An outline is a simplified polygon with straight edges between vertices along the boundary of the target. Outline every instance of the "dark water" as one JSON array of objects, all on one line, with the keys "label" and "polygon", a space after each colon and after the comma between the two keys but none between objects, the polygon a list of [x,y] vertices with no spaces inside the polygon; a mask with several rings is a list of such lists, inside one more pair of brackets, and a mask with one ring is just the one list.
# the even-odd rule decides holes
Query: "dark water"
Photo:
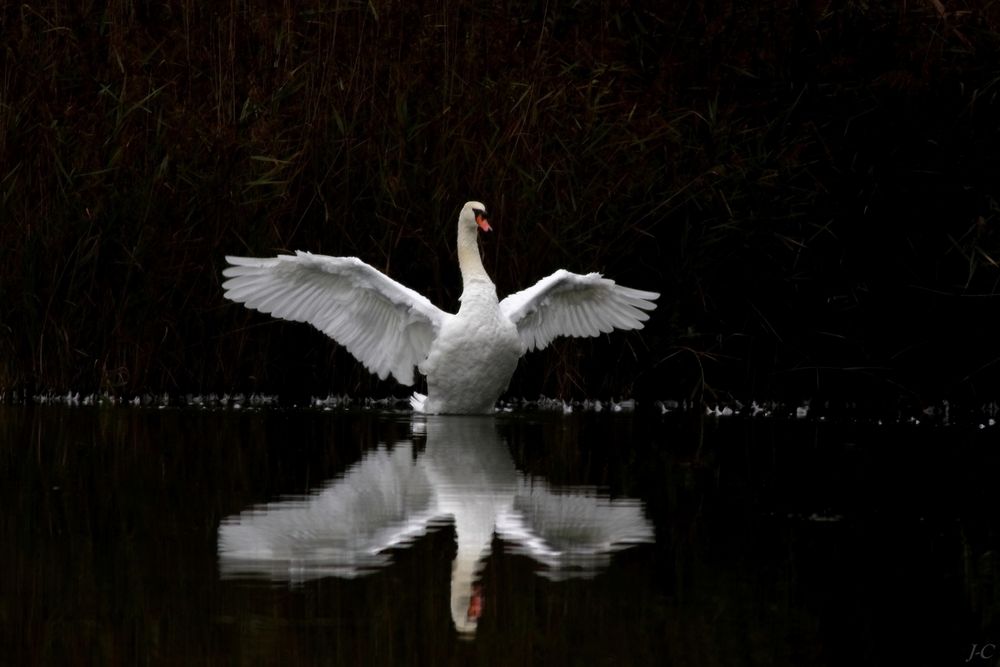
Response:
[{"label": "dark water", "polygon": [[404,414],[266,410],[262,412],[38,407],[0,410],[0,664],[111,665],[157,664],[607,664],[754,665],[895,664],[930,665],[997,664],[1000,524],[1000,447],[996,429],[607,414],[530,414],[413,422]]}]

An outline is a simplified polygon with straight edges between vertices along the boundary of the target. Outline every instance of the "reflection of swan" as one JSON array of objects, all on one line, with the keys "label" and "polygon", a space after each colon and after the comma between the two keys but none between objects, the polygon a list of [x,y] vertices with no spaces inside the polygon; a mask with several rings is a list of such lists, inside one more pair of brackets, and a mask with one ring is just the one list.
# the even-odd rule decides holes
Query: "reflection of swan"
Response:
[{"label": "reflection of swan", "polygon": [[347,350],[383,380],[391,373],[402,385],[414,384],[414,366],[427,376],[428,395],[414,394],[413,408],[426,413],[491,413],[500,394],[506,389],[520,356],[526,351],[543,348],[558,336],[595,336],[618,329],[641,329],[659,294],[620,286],[596,273],[578,275],[561,269],[529,288],[498,301],[495,287],[484,269],[477,244],[477,227],[489,232],[483,203],[467,202],[459,215],[457,251],[463,282],[460,310],[454,315],[442,311],[417,292],[409,289],[355,257],[330,257],[301,252],[264,259],[227,256],[225,297],[279,318],[310,323],[345,346]]},{"label": "reflection of swan", "polygon": [[410,442],[373,450],[341,476],[310,496],[271,503],[225,519],[219,529],[219,565],[224,576],[261,575],[277,580],[301,581],[324,576],[355,577],[389,564],[388,549],[405,545],[439,523],[450,519],[455,524],[457,547],[451,579],[451,611],[456,628],[463,632],[474,632],[483,605],[476,578],[489,554],[494,533],[515,545],[516,550],[542,564],[541,574],[552,579],[592,576],[608,563],[611,553],[632,544],[653,541],[653,531],[637,500],[600,498],[592,489],[555,490],[545,482],[518,473],[505,443],[499,438],[492,417],[429,417],[426,422],[427,448],[415,458]]}]

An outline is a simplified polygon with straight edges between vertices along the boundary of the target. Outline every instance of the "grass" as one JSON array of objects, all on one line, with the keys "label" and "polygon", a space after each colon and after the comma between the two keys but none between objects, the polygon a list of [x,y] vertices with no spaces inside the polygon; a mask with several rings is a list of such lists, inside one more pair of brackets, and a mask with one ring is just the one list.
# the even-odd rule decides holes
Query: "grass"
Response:
[{"label": "grass", "polygon": [[519,394],[690,396],[883,393],[919,401],[940,395],[995,396],[998,384],[988,371],[998,331],[991,314],[998,292],[998,20],[991,3],[856,3],[814,9],[787,2],[690,4],[653,11],[609,3],[405,6],[377,2],[287,3],[251,0],[216,9],[187,1],[82,7],[53,1],[5,7],[0,25],[5,53],[0,94],[0,387],[4,393],[70,389],[114,392],[260,390],[284,393],[402,393],[367,376],[352,359],[307,327],[274,323],[221,300],[219,272],[224,254],[266,255],[296,249],[361,257],[446,307],[455,305],[460,284],[452,259],[455,214],[469,197],[487,202],[497,231],[484,241],[484,255],[501,293],[513,291],[560,267],[601,271],[623,283],[664,293],[645,334],[569,343],[526,359],[511,390]]}]

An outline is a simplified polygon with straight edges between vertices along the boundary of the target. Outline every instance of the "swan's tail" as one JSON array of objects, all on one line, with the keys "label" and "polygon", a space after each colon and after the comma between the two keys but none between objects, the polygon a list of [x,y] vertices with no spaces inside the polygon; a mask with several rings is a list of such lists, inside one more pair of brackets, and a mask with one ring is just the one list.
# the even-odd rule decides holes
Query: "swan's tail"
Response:
[{"label": "swan's tail", "polygon": [[426,395],[414,392],[410,399],[410,404],[412,408],[416,412],[424,413],[424,407],[426,399]]}]

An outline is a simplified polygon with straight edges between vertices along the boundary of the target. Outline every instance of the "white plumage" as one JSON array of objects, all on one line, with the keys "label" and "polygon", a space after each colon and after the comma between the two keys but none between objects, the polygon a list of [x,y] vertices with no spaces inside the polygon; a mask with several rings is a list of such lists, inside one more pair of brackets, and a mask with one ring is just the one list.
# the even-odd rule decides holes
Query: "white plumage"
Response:
[{"label": "white plumage", "polygon": [[390,374],[403,384],[410,385],[414,383],[413,368],[424,359],[446,315],[420,294],[403,286],[357,258],[351,257],[330,257],[299,251],[294,255],[283,255],[267,259],[226,257],[231,266],[223,274],[231,278],[224,283],[227,298],[278,318],[309,323],[341,344],[369,370],[384,379]]},{"label": "white plumage", "polygon": [[498,301],[495,288],[482,264],[477,243],[477,227],[489,232],[484,204],[472,201],[465,204],[458,220],[458,258],[464,284],[459,312],[451,315],[437,308],[429,300],[354,257],[331,257],[302,252],[270,258],[227,257],[225,297],[281,319],[310,323],[342,345],[370,371],[384,379],[390,374],[405,386],[414,384],[414,367],[427,376],[428,395],[413,394],[413,408],[430,413],[490,413],[499,395],[506,389],[519,357],[526,351],[543,348],[558,336],[595,336],[617,329],[641,329],[659,294],[620,286],[596,273],[581,275],[561,269],[530,287]]},{"label": "white plumage", "polygon": [[648,316],[644,311],[656,308],[653,302],[659,294],[620,286],[596,273],[581,275],[561,269],[529,288],[508,296],[499,305],[504,316],[517,324],[520,338],[527,350],[542,349],[558,336],[592,337],[618,329],[641,329]]}]

